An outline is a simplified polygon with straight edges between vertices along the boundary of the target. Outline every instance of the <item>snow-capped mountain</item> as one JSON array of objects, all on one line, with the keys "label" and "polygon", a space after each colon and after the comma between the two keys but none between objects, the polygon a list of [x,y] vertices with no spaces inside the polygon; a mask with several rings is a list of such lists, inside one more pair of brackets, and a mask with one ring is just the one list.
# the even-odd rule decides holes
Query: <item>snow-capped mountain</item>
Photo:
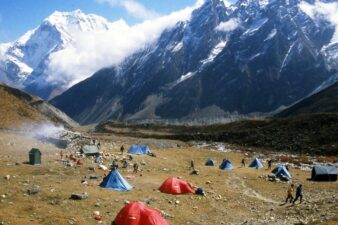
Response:
[{"label": "snow-capped mountain", "polygon": [[84,33],[101,30],[109,30],[110,24],[106,19],[92,14],[86,15],[78,9],[72,12],[55,12],[43,21],[41,25],[33,30],[29,31],[16,41],[0,45],[0,80],[10,85],[25,89],[33,94],[38,95],[46,99],[56,94],[54,91],[63,91],[63,84],[70,81],[52,83],[47,80],[47,71],[50,56],[60,51],[68,48],[72,48],[75,34]]},{"label": "snow-capped mountain", "polygon": [[214,117],[235,114],[269,113],[299,100],[334,81],[337,74],[337,46],[332,41],[337,28],[325,17],[310,14],[302,8],[302,4],[312,4],[316,1],[284,0],[241,0],[227,8],[221,0],[206,0],[203,6],[194,11],[189,21],[178,22],[175,27],[165,30],[156,43],[129,57],[118,66],[100,70],[88,79],[76,85],[50,102],[81,123],[99,122],[108,119],[137,119]]}]

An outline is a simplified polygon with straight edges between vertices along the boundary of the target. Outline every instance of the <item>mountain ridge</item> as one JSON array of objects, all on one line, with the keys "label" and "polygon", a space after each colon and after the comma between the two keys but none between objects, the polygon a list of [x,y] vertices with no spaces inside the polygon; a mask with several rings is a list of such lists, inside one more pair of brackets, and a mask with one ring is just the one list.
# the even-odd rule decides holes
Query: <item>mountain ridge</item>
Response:
[{"label": "mountain ridge", "polygon": [[[132,119],[157,119],[192,118],[207,115],[208,109],[213,114],[224,116],[231,114],[247,115],[273,112],[279,108],[287,106],[308,95],[321,85],[335,76],[335,66],[328,67],[328,58],[322,50],[330,41],[336,29],[327,20],[320,18],[315,20],[310,17],[300,8],[298,0],[282,1],[269,1],[266,5],[259,1],[240,0],[234,5],[227,7],[220,0],[210,0],[193,12],[190,21],[178,23],[174,28],[165,30],[155,44],[131,56],[118,66],[100,70],[88,79],[76,85],[50,102],[60,108],[73,118],[82,123],[91,123],[109,119],[127,120]],[[219,25],[232,21],[242,21],[237,27],[225,32],[218,29]],[[85,101],[79,99],[85,94]]]},{"label": "mountain ridge", "polygon": [[12,86],[14,86],[46,99],[50,98],[64,91],[69,80],[59,81],[51,80],[51,71],[49,71],[49,65],[50,57],[54,54],[66,49],[72,48],[74,44],[74,36],[78,33],[82,33],[109,29],[110,23],[102,17],[92,14],[85,15],[81,10],[75,10],[71,12],[62,12],[56,11],[44,20],[38,27],[27,32],[22,36],[18,40],[0,45],[0,53],[3,57],[0,63],[0,80]]},{"label": "mountain ridge", "polygon": [[30,126],[35,124],[39,124],[50,123],[63,126],[70,129],[80,126],[78,124],[58,109],[44,101],[40,98],[36,96],[31,95],[20,90],[6,85],[0,82],[0,101],[1,105],[0,116],[0,128],[18,128],[26,126]]},{"label": "mountain ridge", "polygon": [[338,83],[335,83],[327,88],[298,102],[290,107],[286,109],[275,115],[277,117],[284,117],[297,116],[303,114],[307,114],[327,112],[338,112]]}]

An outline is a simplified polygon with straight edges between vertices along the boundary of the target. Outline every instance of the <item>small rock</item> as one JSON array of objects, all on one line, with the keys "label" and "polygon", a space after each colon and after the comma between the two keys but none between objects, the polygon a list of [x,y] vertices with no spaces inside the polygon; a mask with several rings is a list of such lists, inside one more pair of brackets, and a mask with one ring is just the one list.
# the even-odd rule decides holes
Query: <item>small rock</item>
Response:
[{"label": "small rock", "polygon": [[86,192],[82,194],[80,194],[72,193],[70,199],[75,200],[83,200],[88,198],[88,194]]},{"label": "small rock", "polygon": [[33,187],[27,190],[27,194],[30,195],[34,195],[40,192],[41,191],[39,187],[37,186],[33,186]]}]

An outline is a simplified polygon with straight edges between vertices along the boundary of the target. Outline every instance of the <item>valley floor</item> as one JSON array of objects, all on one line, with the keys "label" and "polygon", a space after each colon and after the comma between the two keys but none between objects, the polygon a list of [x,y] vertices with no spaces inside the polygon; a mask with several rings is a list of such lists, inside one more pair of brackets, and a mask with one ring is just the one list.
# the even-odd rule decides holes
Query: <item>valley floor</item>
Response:
[{"label": "valley floor", "polygon": [[[22,134],[0,131],[0,224],[45,224],[97,224],[93,215],[93,211],[100,211],[103,218],[102,224],[110,224],[126,201],[142,201],[159,210],[166,215],[168,222],[174,225],[186,224],[197,225],[230,224],[338,224],[338,182],[326,182],[322,183],[309,181],[310,172],[291,168],[294,184],[303,184],[305,202],[301,204],[282,204],[286,196],[287,183],[280,183],[270,182],[258,177],[270,173],[267,169],[259,170],[248,168],[240,168],[240,162],[243,157],[247,158],[247,164],[255,154],[244,151],[220,152],[205,148],[193,147],[185,143],[172,141],[119,137],[107,135],[101,139],[102,151],[121,157],[119,147],[123,144],[128,148],[131,143],[153,143],[150,148],[158,157],[140,156],[135,156],[133,161],[140,163],[144,161],[145,165],[140,166],[142,172],[137,174],[132,172],[132,167],[125,169],[120,169],[121,174],[135,187],[132,191],[124,193],[103,189],[98,186],[106,172],[97,169],[98,165],[93,163],[91,159],[84,159],[84,165],[77,167],[68,167],[64,165],[59,156],[59,149],[45,143],[41,143]],[[161,193],[157,190],[164,180],[171,176],[177,176],[181,177],[197,187],[203,187],[206,191],[206,196],[187,195],[175,196]],[[42,166],[33,166],[22,163],[28,160],[28,151],[33,147],[39,147],[42,152]],[[225,157],[231,160],[235,167],[234,171],[223,171],[217,168],[219,164]],[[88,192],[89,198],[81,201],[69,200],[71,193],[83,193]],[[200,171],[200,175],[190,175],[190,159],[195,161],[196,168]],[[33,186],[39,186],[42,191],[34,195],[27,195],[26,191]],[[209,158],[214,158],[217,162],[216,167],[207,167],[203,164]],[[94,174],[102,177],[97,180],[90,180],[89,176]],[[89,182],[88,186],[81,184],[81,179]],[[173,143],[181,145],[180,147],[170,148]],[[94,166],[96,171],[89,171],[88,166]],[[112,160],[108,159],[103,164],[110,165]],[[6,175],[10,175],[10,179],[4,179]],[[179,204],[175,204],[175,200],[179,200]]]}]

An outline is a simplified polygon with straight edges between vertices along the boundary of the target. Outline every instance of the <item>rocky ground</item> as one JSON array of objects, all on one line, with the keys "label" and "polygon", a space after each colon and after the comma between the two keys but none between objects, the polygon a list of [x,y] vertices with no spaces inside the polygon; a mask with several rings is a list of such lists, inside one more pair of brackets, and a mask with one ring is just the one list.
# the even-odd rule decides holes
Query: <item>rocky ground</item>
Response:
[{"label": "rocky ground", "polygon": [[[161,211],[170,223],[174,225],[185,224],[208,225],[217,224],[338,224],[338,182],[321,183],[309,181],[310,172],[294,167],[290,169],[295,184],[303,183],[304,189],[304,202],[300,204],[283,204],[288,183],[280,182],[270,182],[263,178],[271,171],[246,168],[240,168],[240,160],[245,157],[248,164],[252,157],[257,156],[264,157],[247,149],[225,144],[223,148],[208,145],[202,146],[173,140],[145,139],[117,136],[109,134],[102,134],[98,135],[73,133],[66,135],[66,139],[74,144],[68,149],[76,151],[80,143],[86,143],[93,139],[99,140],[106,157],[104,165],[108,166],[114,158],[121,158],[119,148],[122,143],[126,147],[134,143],[144,143],[149,145],[157,157],[141,156],[135,156],[133,161],[139,163],[141,171],[136,174],[132,172],[132,168],[120,169],[121,174],[135,187],[132,191],[124,193],[103,189],[98,186],[107,171],[99,170],[98,165],[88,158],[83,158],[83,166],[70,166],[60,160],[59,151],[54,145],[37,140],[24,133],[5,131],[0,131],[0,224],[110,224],[116,215],[126,202],[137,201],[142,201]],[[188,181],[197,187],[204,187],[207,196],[186,195],[176,196],[159,193],[158,188],[165,179],[170,176],[178,176]],[[216,167],[206,167],[203,163],[209,158],[214,158],[218,165],[225,157],[231,160],[235,167],[235,171],[222,171]],[[39,147],[42,152],[42,166],[32,166],[24,163],[28,158],[28,151],[33,147]],[[77,201],[69,199],[72,193],[88,193],[88,199]],[[191,171],[189,167],[192,158],[201,175],[190,175]],[[102,216],[102,221],[97,222],[94,218],[94,211],[99,211]],[[101,176],[96,180],[89,179],[90,175],[96,175]],[[29,190],[39,192],[35,194],[26,192]],[[87,169],[94,166],[94,171]]]}]

